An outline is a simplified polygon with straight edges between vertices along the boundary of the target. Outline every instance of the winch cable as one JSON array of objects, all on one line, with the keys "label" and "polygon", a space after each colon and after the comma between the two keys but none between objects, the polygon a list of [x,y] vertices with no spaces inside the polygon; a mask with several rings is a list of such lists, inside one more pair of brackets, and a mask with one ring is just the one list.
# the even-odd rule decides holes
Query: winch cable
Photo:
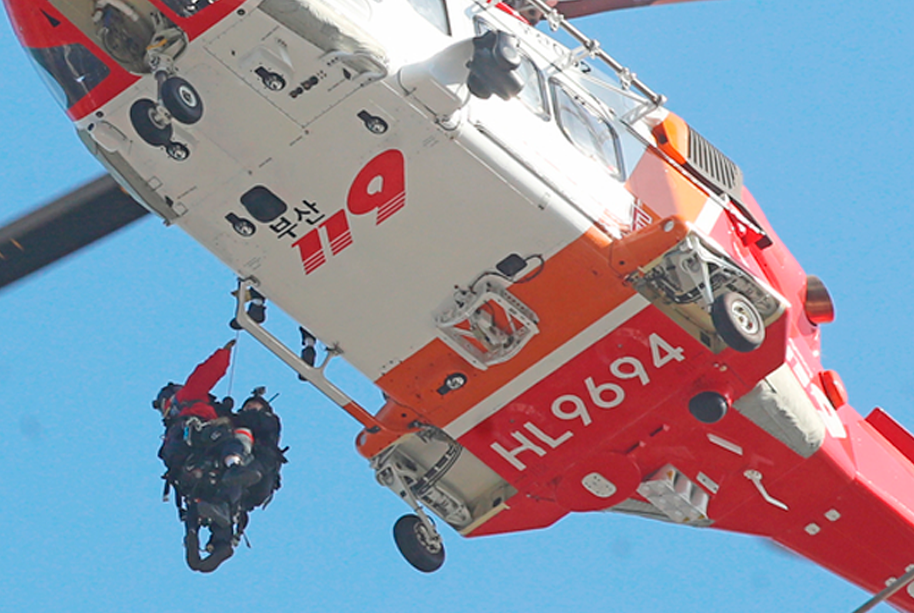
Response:
[{"label": "winch cable", "polygon": [[231,350],[230,363],[230,368],[226,396],[231,397],[233,386],[234,376],[237,359],[239,351],[239,344],[238,342],[240,338],[241,330],[237,330],[235,335],[234,344]]}]

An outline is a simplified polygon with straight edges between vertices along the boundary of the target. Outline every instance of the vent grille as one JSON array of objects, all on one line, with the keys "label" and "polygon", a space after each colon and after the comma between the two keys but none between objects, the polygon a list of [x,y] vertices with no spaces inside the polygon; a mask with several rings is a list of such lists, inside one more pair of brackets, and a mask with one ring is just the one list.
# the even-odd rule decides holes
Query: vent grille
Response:
[{"label": "vent grille", "polygon": [[707,186],[719,193],[725,192],[736,199],[740,200],[743,184],[743,176],[739,167],[731,160],[698,133],[690,128],[689,133],[689,148],[688,163]]}]

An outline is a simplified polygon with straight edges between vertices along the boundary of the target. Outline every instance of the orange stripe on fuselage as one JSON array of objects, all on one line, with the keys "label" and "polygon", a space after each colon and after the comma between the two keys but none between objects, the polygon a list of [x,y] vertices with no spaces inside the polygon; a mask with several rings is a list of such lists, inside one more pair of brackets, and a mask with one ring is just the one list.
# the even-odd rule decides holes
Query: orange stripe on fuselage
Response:
[{"label": "orange stripe on fuselage", "polygon": [[[515,378],[527,369],[636,293],[623,283],[608,265],[610,240],[600,231],[592,229],[548,260],[540,274],[528,282],[511,285],[510,292],[531,308],[539,318],[539,332],[518,355],[505,363],[494,365],[484,371],[476,369],[440,340],[434,340],[376,381],[377,385],[400,404],[408,407],[438,427],[444,427]],[[380,421],[402,426],[403,407],[390,403],[377,414]],[[443,395],[438,392],[447,376],[457,372],[465,374],[468,380],[464,387]],[[390,443],[369,435],[359,450],[369,458]]]},{"label": "orange stripe on fuselage", "polygon": [[660,157],[654,149],[647,149],[626,183],[628,190],[646,206],[653,214],[654,219],[677,216],[689,222],[695,222],[709,198],[708,194],[688,179],[676,168]]}]

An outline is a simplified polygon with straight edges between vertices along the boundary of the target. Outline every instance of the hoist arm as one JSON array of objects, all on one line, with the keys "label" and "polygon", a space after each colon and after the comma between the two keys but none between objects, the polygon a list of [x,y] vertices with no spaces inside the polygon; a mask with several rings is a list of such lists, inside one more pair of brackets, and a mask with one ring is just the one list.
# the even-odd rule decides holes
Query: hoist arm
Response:
[{"label": "hoist arm", "polygon": [[310,383],[372,433],[390,429],[377,420],[374,416],[343,392],[325,377],[324,371],[332,356],[328,357],[319,367],[311,366],[303,360],[274,336],[251,318],[245,310],[245,296],[254,284],[251,279],[239,279],[235,319],[242,329],[249,333],[263,346]]}]

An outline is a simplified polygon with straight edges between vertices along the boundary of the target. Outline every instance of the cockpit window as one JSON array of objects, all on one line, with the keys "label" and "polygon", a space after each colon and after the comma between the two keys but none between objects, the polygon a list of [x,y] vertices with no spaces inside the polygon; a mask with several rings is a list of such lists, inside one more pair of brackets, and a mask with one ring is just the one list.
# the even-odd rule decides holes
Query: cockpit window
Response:
[{"label": "cockpit window", "polygon": [[185,18],[190,17],[218,2],[220,0],[163,0],[164,4],[173,10],[178,15]]},{"label": "cockpit window", "polygon": [[450,35],[450,28],[446,6],[444,0],[408,0],[414,9],[424,18],[446,35]]},{"label": "cockpit window", "polygon": [[602,162],[613,176],[619,179],[623,179],[623,173],[618,135],[611,125],[594,109],[580,98],[570,93],[559,82],[552,82],[555,101],[555,112],[562,130],[566,136],[580,151],[598,162]]},{"label": "cockpit window", "polygon": [[110,74],[110,69],[81,43],[49,48],[33,48],[29,51],[40,73],[61,105],[68,110],[97,86]]},{"label": "cockpit window", "polygon": [[617,116],[624,117],[632,110],[643,106],[647,99],[637,94],[629,87],[624,87],[618,78],[604,71],[600,70],[598,66],[591,66],[581,61],[578,65],[580,72],[572,70],[566,71],[566,74],[595,97],[615,111]]},{"label": "cockpit window", "polygon": [[521,62],[517,71],[523,84],[523,88],[518,95],[523,104],[536,114],[546,119],[549,117],[545,94],[544,80],[542,74],[530,58],[521,52],[520,58]]}]

